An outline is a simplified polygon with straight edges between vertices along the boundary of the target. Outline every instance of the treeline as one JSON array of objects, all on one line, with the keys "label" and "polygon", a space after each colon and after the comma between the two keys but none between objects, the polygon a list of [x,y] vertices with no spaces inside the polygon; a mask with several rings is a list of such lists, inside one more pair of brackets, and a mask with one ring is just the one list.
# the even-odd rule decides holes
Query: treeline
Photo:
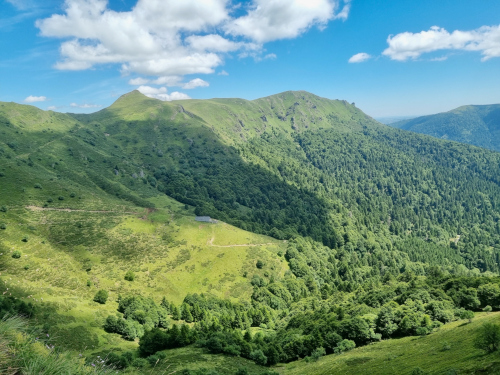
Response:
[{"label": "treeline", "polygon": [[500,309],[500,278],[475,275],[464,267],[447,270],[443,268],[411,262],[406,254],[397,250],[360,254],[356,251],[333,250],[311,240],[299,238],[290,241],[285,256],[291,269],[280,279],[255,275],[248,278],[254,289],[250,303],[233,302],[206,295],[189,294],[179,307],[165,298],[158,304],[144,296],[120,297],[119,302],[119,316],[109,316],[104,329],[126,335],[120,326],[141,326],[139,352],[142,357],[148,358],[163,350],[195,344],[211,352],[247,358],[258,364],[271,366],[280,362],[288,362],[301,358],[343,352],[381,339],[430,334],[443,324],[459,319],[472,319],[475,311]]}]

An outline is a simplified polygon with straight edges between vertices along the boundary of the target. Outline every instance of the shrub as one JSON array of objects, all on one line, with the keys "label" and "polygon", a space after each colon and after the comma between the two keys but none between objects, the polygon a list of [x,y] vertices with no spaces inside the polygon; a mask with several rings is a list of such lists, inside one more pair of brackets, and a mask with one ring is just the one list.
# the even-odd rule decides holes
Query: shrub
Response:
[{"label": "shrub", "polygon": [[134,281],[135,277],[135,276],[134,272],[133,272],[129,270],[130,271],[127,271],[124,277],[125,280],[128,281],[132,281],[130,282]]},{"label": "shrub", "polygon": [[0,225],[0,229],[5,230],[7,228],[6,224],[2,223]]},{"label": "shrub", "polygon": [[423,375],[425,374],[424,370],[423,370],[419,367],[417,367],[412,370],[411,375]]},{"label": "shrub", "polygon": [[469,310],[465,310],[460,313],[460,319],[468,319],[469,321],[469,323],[473,321],[472,320],[474,317],[474,312]]},{"label": "shrub", "polygon": [[259,259],[256,263],[256,267],[260,269],[262,269],[264,267],[264,263],[260,260]]},{"label": "shrub", "polygon": [[0,208],[0,212],[7,212],[7,210],[8,210],[6,206],[1,206]]},{"label": "shrub", "polygon": [[28,236],[24,236],[22,239],[23,242],[28,242],[29,237]]},{"label": "shrub", "polygon": [[95,295],[93,300],[101,304],[105,304],[107,302],[108,296],[108,292],[105,290],[100,289]]},{"label": "shrub", "polygon": [[12,258],[18,259],[21,258],[21,254],[22,255],[20,251],[14,251],[12,255]]},{"label": "shrub", "polygon": [[311,353],[311,360],[316,361],[321,357],[325,355],[326,355],[326,350],[322,347],[320,347],[316,349]]},{"label": "shrub", "polygon": [[492,311],[492,307],[490,305],[488,305],[486,306],[482,309],[484,312],[490,312]]},{"label": "shrub", "polygon": [[450,346],[449,342],[445,341],[444,343],[443,341],[442,351],[446,351],[451,349],[451,344]]},{"label": "shrub", "polygon": [[267,358],[262,351],[263,350],[257,349],[259,350],[255,350],[250,353],[250,358],[257,364],[262,366],[266,365],[267,361]]},{"label": "shrub", "polygon": [[58,199],[59,200],[61,201],[65,199],[64,196],[59,196]]},{"label": "shrub", "polygon": [[424,336],[430,333],[430,330],[428,328],[424,327],[418,327],[416,330],[416,334],[419,336]]},{"label": "shrub", "polygon": [[29,270],[30,266],[29,265],[25,265],[24,268],[25,270]]},{"label": "shrub", "polygon": [[35,190],[36,189],[42,189],[42,188],[41,184],[37,183],[34,185]]},{"label": "shrub", "polygon": [[248,369],[245,367],[241,367],[243,368],[239,368],[236,372],[235,375],[249,375]]},{"label": "shrub", "polygon": [[72,198],[76,197],[76,193],[72,192],[71,194],[70,192],[70,197]]},{"label": "shrub", "polygon": [[48,203],[52,203],[53,201],[53,199],[49,197],[47,200]]},{"label": "shrub", "polygon": [[87,280],[87,284],[86,282],[87,287],[91,287],[92,284],[90,280]]},{"label": "shrub", "polygon": [[131,365],[132,367],[139,368],[144,368],[148,366],[148,361],[144,358],[136,358],[132,361]]},{"label": "shrub", "polygon": [[343,340],[336,345],[338,346],[334,348],[334,352],[337,353],[341,353],[352,350],[353,349],[357,346],[356,345],[354,341],[346,339]]}]

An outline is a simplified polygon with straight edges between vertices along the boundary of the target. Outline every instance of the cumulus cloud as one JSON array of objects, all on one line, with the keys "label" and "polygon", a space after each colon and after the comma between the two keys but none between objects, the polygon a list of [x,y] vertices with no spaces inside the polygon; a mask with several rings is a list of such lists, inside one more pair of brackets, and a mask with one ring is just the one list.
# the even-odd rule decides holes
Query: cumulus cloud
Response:
[{"label": "cumulus cloud", "polygon": [[190,99],[188,95],[177,91],[170,94],[169,95],[166,87],[154,88],[156,87],[146,86],[139,86],[138,91],[149,97],[157,99],[164,101],[181,100]]},{"label": "cumulus cloud", "polygon": [[102,107],[102,105],[92,104],[83,103],[83,104],[72,103],[71,102],[70,107],[75,108],[87,109],[94,108],[98,108]]},{"label": "cumulus cloud", "polygon": [[[222,64],[227,53],[247,52],[248,57],[264,53],[263,43],[273,40],[297,37],[312,27],[325,27],[330,20],[338,18],[344,19],[348,16],[350,0],[249,0],[249,6],[240,17],[233,17],[231,0],[138,0],[135,6],[129,11],[120,12],[109,9],[107,0],[65,0],[64,12],[35,22],[42,36],[65,39],[60,46],[60,60],[54,65],[59,70],[85,70],[101,64],[119,64],[122,74],[135,74],[157,78],[157,84],[173,86],[171,77],[181,77],[175,80],[177,86],[182,81],[182,76],[192,74],[211,74]],[[136,85],[154,83],[154,80],[134,78],[129,82]]]},{"label": "cumulus cloud", "polygon": [[47,100],[47,97],[43,96],[33,96],[31,95],[24,99],[24,102],[29,103],[39,102],[43,102]]},{"label": "cumulus cloud", "polygon": [[366,53],[359,53],[354,55],[347,61],[350,63],[360,63],[365,61],[371,58],[372,56]]},{"label": "cumulus cloud", "polygon": [[55,111],[59,108],[55,106],[50,106],[46,108],[48,109],[47,110]]},{"label": "cumulus cloud", "polygon": [[346,19],[349,9],[349,1],[344,1],[344,7],[337,16],[335,12],[339,6],[339,2],[334,0],[254,0],[247,15],[232,20],[225,25],[225,32],[231,35],[243,36],[258,42],[263,43],[275,40],[294,38],[298,36],[313,26],[325,27],[328,22],[337,17]]},{"label": "cumulus cloud", "polygon": [[482,55],[482,61],[488,60],[494,57],[500,57],[500,25],[497,26],[484,26],[478,29],[470,31],[464,31],[456,30],[451,33],[444,29],[437,26],[433,26],[427,31],[422,31],[418,33],[405,32],[393,36],[389,36],[387,40],[389,47],[382,53],[394,60],[401,61],[405,61],[418,58],[423,54],[443,50],[479,51]]},{"label": "cumulus cloud", "polygon": [[150,81],[151,80],[140,77],[136,77],[138,78],[130,79],[128,83],[131,85],[143,85],[149,83]]},{"label": "cumulus cloud", "polygon": [[185,89],[193,89],[197,87],[208,87],[209,85],[209,83],[199,78],[197,78],[188,82],[182,86]]},{"label": "cumulus cloud", "polygon": [[221,71],[217,74],[223,76],[227,76],[230,74],[224,70]]}]

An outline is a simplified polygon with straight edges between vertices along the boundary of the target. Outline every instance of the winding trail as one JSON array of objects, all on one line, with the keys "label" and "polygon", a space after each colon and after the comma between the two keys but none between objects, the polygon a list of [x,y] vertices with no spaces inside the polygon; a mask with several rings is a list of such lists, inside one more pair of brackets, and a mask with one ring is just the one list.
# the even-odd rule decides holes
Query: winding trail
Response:
[{"label": "winding trail", "polygon": [[75,209],[65,208],[55,208],[47,207],[29,206],[24,207],[32,211],[50,211],[71,212],[78,212],[99,213],[112,213],[133,214],[138,214],[137,212],[121,211],[114,211],[92,210]]}]

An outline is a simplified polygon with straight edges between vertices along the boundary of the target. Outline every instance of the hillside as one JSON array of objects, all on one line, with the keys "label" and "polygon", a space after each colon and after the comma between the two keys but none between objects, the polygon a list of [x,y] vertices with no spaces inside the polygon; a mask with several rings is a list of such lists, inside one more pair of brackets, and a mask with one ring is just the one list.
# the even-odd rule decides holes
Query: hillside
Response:
[{"label": "hillside", "polygon": [[391,123],[390,126],[419,133],[426,134],[439,138],[466,143],[486,148],[500,152],[500,105],[496,105],[473,105],[463,106],[448,112],[432,115]]},{"label": "hillside", "polygon": [[[61,114],[12,103],[0,103],[0,278],[3,283],[0,312],[29,314],[36,329],[51,336],[59,348],[83,353],[89,358],[115,351],[114,363],[133,373],[160,359],[156,353],[166,350],[179,358],[200,357],[200,363],[179,360],[176,368],[201,368],[211,361],[220,374],[231,374],[238,368],[227,354],[253,360],[252,375],[267,371],[261,365],[295,361],[323,347],[329,355],[346,339],[359,347],[379,340],[434,332],[441,324],[459,320],[466,312],[500,306],[500,206],[499,153],[383,126],[346,101],[324,99],[305,92],[287,92],[256,100],[222,99],[161,102],[134,91],[118,99],[111,107],[89,115]],[[196,223],[195,215],[209,215],[219,223]],[[93,300],[100,289],[109,296],[104,304]]]}]

